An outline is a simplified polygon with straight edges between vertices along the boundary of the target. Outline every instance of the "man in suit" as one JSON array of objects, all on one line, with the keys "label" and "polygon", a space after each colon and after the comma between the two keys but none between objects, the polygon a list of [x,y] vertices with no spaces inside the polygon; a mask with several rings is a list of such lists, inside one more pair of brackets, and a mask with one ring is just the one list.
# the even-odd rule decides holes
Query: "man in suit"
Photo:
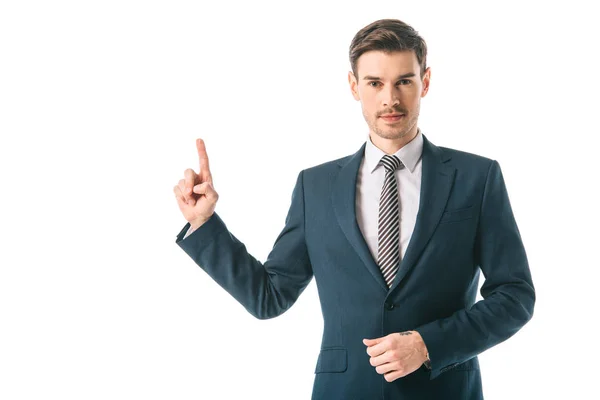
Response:
[{"label": "man in suit", "polygon": [[[254,258],[229,230],[214,209],[219,196],[214,189],[204,142],[197,140],[200,163],[199,175],[189,168],[174,189],[178,204],[187,222],[175,242],[221,286],[258,319],[276,318],[292,306],[314,275],[325,321],[320,353],[316,362],[312,399],[483,399],[478,354],[514,335],[533,315],[535,293],[524,247],[511,208],[501,170],[496,160],[432,144],[417,126],[421,98],[428,93],[431,69],[426,66],[426,44],[413,28],[398,20],[378,20],[358,31],[351,44],[349,82],[352,95],[360,104],[370,132],[366,142],[352,155],[302,170],[298,175],[285,225],[264,264]],[[481,290],[483,300],[475,302],[481,270],[486,278]]]}]

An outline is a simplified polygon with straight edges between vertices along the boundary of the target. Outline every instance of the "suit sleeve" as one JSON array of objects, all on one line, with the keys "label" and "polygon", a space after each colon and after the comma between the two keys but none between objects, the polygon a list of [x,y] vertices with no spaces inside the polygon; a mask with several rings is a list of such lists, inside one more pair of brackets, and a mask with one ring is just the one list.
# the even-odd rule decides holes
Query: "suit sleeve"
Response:
[{"label": "suit sleeve", "polygon": [[182,239],[183,240],[185,239],[193,233],[193,229],[189,224],[185,226],[185,228],[181,231],[185,233]]},{"label": "suit sleeve", "polygon": [[176,243],[215,281],[258,319],[266,319],[278,316],[291,307],[312,279],[313,273],[305,240],[303,170],[298,175],[291,199],[291,203],[283,229],[278,236],[264,264],[257,260],[247,251],[246,246],[230,232],[221,218],[216,212],[202,225],[183,240],[183,237],[189,226],[189,222],[177,236]]},{"label": "suit sleeve", "polygon": [[428,349],[431,363],[430,379],[434,379],[440,374],[507,339],[513,335],[533,317],[535,298],[535,292],[526,254],[512,210],[502,173],[498,161],[492,161],[488,171],[483,194],[474,251],[475,260],[483,272],[485,280],[480,291],[483,299],[474,304],[470,309],[463,309],[446,318],[430,322],[415,329],[420,333]]}]

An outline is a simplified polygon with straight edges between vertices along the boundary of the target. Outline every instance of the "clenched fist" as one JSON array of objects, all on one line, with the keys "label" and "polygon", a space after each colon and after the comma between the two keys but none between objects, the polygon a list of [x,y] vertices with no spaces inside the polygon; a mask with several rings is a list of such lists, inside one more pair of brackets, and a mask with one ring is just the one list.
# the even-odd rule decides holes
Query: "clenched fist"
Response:
[{"label": "clenched fist", "polygon": [[196,144],[199,157],[200,165],[199,173],[197,175],[194,170],[190,168],[184,171],[184,179],[180,180],[178,185],[174,186],[174,191],[180,210],[185,218],[191,225],[193,229],[196,229],[210,218],[214,212],[215,207],[218,200],[218,195],[213,186],[212,177],[210,171],[208,157],[203,139],[197,139]]},{"label": "clenched fist", "polygon": [[386,336],[374,339],[364,339],[363,342],[367,347],[367,353],[371,356],[370,361],[371,365],[375,367],[377,373],[384,375],[386,381],[391,382],[414,372],[427,360],[427,348],[419,332],[415,331],[404,331],[390,334]]}]

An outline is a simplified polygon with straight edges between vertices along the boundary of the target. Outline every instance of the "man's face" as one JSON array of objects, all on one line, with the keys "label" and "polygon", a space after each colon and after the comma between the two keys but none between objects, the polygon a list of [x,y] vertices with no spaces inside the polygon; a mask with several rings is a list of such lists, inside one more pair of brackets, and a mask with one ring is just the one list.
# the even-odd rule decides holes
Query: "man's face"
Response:
[{"label": "man's face", "polygon": [[[386,53],[382,51],[368,51],[360,56],[356,67],[359,81],[350,71],[348,77],[352,93],[354,98],[361,101],[362,111],[370,130],[370,136],[374,134],[386,139],[399,139],[416,133],[418,116],[420,111],[420,99],[425,96],[428,90],[430,77],[430,71],[428,67],[421,79],[420,68],[414,50]],[[398,120],[386,120],[380,116],[387,114],[398,114],[403,114]]]}]

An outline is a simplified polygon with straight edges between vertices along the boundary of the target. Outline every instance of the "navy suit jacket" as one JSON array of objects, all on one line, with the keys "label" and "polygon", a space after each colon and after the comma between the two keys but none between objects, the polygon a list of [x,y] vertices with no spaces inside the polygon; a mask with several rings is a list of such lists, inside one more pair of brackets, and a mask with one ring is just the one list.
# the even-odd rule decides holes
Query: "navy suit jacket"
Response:
[{"label": "navy suit jacket", "polygon": [[[533,315],[535,293],[526,254],[512,210],[499,164],[488,158],[434,145],[423,135],[422,179],[419,209],[413,234],[392,286],[389,290],[357,224],[355,208],[356,179],[366,142],[355,154],[303,170],[298,175],[285,225],[265,262],[257,261],[228,229],[217,213],[183,241],[188,222],[175,241],[205,272],[258,319],[276,318],[290,308],[314,276],[321,304],[324,326],[320,351],[316,362],[312,398],[321,400],[428,399],[483,399],[478,354],[514,335]],[[362,338],[373,338],[414,329],[421,334],[429,352],[432,370],[422,367],[407,376],[388,383],[370,364]],[[482,300],[475,303],[480,271],[486,279],[481,289]]]}]

